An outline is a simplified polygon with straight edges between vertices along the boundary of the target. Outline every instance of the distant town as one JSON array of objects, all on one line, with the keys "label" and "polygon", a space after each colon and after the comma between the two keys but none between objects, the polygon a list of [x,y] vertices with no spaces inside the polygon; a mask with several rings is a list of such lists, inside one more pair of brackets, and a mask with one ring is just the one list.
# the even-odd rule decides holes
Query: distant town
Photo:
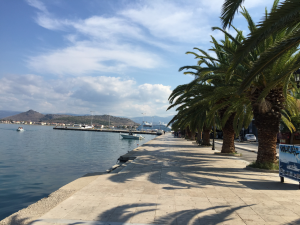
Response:
[{"label": "distant town", "polygon": [[[52,123],[46,122],[41,122],[23,121],[4,120],[1,120],[0,123],[9,124],[29,125],[35,125],[54,126],[59,126],[66,127],[64,126],[71,127],[80,127],[81,125],[82,124],[78,124],[70,123],[68,124],[64,123],[60,123],[50,122]],[[116,126],[110,125],[112,126],[106,125],[93,124],[93,127],[100,129],[113,129],[117,128],[122,129],[137,129],[138,125],[131,126],[125,125],[120,125]]]}]

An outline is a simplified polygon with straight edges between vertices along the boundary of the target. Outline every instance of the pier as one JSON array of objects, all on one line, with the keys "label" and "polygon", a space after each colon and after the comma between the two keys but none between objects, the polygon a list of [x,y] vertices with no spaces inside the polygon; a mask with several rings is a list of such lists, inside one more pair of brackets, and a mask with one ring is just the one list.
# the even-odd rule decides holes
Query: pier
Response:
[{"label": "pier", "polygon": [[249,163],[237,157],[215,155],[211,148],[206,146],[198,146],[191,141],[180,138],[174,138],[170,133],[166,133],[133,150],[126,156],[129,160],[121,167],[110,172],[97,172],[88,174],[66,185],[50,195],[50,196],[39,201],[1,221],[0,225],[24,224],[39,225],[69,224],[98,225],[139,225],[150,224],[154,225],[170,224],[174,225],[229,224],[235,225],[242,224],[300,224],[300,211],[299,207],[300,195],[297,182],[288,179],[284,184],[280,183],[278,174],[244,170]]},{"label": "pier", "polygon": [[[97,128],[91,129],[74,128],[72,127],[55,127],[52,129],[59,130],[66,130],[79,131],[83,131],[100,132],[105,132],[122,133],[127,133],[130,131],[128,130],[117,130],[113,129],[115,130],[109,129],[95,129]],[[157,132],[141,131],[132,131],[132,133],[139,134],[146,134],[157,135]]]}]

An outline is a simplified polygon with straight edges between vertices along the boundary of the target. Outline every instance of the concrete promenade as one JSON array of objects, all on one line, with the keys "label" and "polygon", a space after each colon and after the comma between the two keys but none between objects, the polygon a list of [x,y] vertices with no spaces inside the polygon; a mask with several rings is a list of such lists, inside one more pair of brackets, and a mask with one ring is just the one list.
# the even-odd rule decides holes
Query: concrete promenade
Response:
[{"label": "concrete promenade", "polygon": [[[214,155],[211,148],[196,146],[189,141],[166,134],[158,137],[144,145],[134,151],[135,160],[118,173],[111,173],[86,177],[91,180],[85,185],[75,191],[67,198],[40,215],[34,221],[26,224],[43,225],[62,224],[117,225],[126,224],[130,225],[153,224],[172,224],[176,225],[197,224],[231,224],[235,225],[244,224],[251,224],[255,225],[264,224],[300,224],[300,190],[298,190],[298,183],[288,179],[282,184],[277,174],[248,171],[244,169],[248,162],[242,160],[235,157]],[[26,221],[25,215],[20,219],[17,213],[9,224],[17,224],[21,220]]]}]

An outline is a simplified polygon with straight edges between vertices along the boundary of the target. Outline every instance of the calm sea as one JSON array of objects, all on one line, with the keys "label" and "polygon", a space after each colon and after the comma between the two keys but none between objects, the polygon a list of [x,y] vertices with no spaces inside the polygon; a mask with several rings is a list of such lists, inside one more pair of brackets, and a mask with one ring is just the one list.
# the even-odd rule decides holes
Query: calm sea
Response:
[{"label": "calm sea", "polygon": [[53,127],[45,126],[23,126],[25,131],[21,132],[17,132],[18,125],[0,124],[0,220],[37,201],[55,191],[64,185],[90,172],[102,172],[114,165],[120,155],[124,154],[133,149],[156,137],[153,135],[145,135],[145,140],[131,140],[121,139],[118,133],[69,131],[57,130],[53,130]]}]

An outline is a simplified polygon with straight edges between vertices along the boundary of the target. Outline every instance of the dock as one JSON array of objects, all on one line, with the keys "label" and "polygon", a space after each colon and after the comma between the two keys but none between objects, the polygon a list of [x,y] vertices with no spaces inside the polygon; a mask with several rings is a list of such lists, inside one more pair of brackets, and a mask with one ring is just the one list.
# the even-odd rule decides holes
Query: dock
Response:
[{"label": "dock", "polygon": [[[65,130],[78,131],[82,131],[99,132],[105,132],[122,133],[127,133],[130,131],[128,130],[123,130],[107,129],[95,129],[97,128],[91,129],[86,129],[70,127],[55,127],[52,129],[57,130]],[[132,131],[132,133],[139,134],[146,134],[157,135],[157,132],[141,131]]]},{"label": "dock", "polygon": [[285,183],[281,183],[278,174],[252,171],[244,169],[250,163],[237,157],[215,155],[211,147],[195,145],[192,141],[173,137],[170,133],[166,133],[133,150],[127,155],[123,155],[129,159],[120,169],[116,169],[109,173],[101,172],[88,174],[70,183],[43,199],[1,221],[0,225],[26,224],[39,225],[73,224],[90,225],[143,225],[147,224],[158,225],[196,225],[206,224],[242,225],[289,224],[300,224],[300,193],[298,189],[298,182],[287,179]]}]

